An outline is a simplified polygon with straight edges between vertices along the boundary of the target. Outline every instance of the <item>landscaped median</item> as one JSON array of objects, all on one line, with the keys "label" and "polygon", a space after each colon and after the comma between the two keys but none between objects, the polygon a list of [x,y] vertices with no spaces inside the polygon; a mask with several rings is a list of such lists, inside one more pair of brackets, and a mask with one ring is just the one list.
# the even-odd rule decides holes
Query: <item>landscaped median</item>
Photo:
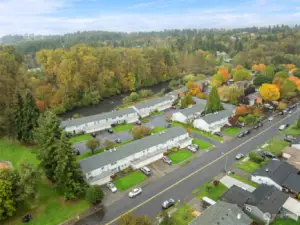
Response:
[{"label": "landscaped median", "polygon": [[87,134],[82,134],[84,135],[75,136],[70,138],[70,142],[73,144],[74,143],[85,141],[91,140],[93,137],[91,135]]},{"label": "landscaped median", "polygon": [[142,182],[147,179],[147,176],[139,170],[134,171],[114,181],[115,186],[121,191],[127,190],[127,189],[132,187]]},{"label": "landscaped median", "polygon": [[169,122],[174,126],[180,126],[191,131],[192,132],[193,132],[208,138],[211,139],[218,141],[223,141],[223,137],[220,137],[212,134],[208,132],[207,132],[197,129],[190,125],[177,122]]}]

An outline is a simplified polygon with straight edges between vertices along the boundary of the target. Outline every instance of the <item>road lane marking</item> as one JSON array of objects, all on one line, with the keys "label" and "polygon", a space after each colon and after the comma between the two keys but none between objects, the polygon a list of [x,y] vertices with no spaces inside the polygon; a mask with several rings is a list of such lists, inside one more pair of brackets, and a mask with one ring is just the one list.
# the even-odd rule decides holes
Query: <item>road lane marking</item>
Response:
[{"label": "road lane marking", "polygon": [[[219,157],[207,164],[200,168],[196,170],[190,174],[184,177],[180,180],[161,191],[149,198],[143,202],[134,207],[107,223],[105,224],[108,225],[109,225],[115,222],[120,219],[120,217],[137,209],[154,199],[165,192],[178,185],[184,181],[188,179],[194,175],[208,167],[216,162],[220,161],[222,159],[226,156],[230,154],[238,149],[250,141],[254,139],[258,136],[264,133],[278,124],[292,116],[294,113],[290,115],[289,115],[282,119],[272,125],[254,136],[242,143],[237,146],[229,151],[223,154]],[[297,112],[298,110],[294,111]]]}]

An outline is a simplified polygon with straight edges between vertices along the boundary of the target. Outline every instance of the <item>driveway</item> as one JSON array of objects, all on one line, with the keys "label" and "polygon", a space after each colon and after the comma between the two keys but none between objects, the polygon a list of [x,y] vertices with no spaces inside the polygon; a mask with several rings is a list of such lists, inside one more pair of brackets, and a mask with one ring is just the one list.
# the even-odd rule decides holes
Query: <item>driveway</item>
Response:
[{"label": "driveway", "polygon": [[234,185],[235,185],[250,192],[253,192],[255,189],[255,187],[253,187],[247,184],[236,179],[226,175],[225,177],[224,175],[224,177],[220,179],[220,182],[224,184],[226,187],[230,188]]}]

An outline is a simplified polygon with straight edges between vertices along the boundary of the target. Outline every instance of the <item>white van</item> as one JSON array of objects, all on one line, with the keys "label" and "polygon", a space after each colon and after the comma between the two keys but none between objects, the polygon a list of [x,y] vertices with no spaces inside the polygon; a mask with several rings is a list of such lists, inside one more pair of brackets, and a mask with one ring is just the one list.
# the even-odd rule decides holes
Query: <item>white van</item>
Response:
[{"label": "white van", "polygon": [[152,174],[150,169],[147,167],[142,167],[141,170],[145,175],[150,176]]}]

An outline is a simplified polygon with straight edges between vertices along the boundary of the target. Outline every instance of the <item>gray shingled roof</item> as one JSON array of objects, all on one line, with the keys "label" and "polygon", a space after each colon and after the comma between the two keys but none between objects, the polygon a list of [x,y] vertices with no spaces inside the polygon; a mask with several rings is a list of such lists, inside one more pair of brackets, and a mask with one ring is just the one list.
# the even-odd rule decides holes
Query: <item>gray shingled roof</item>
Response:
[{"label": "gray shingled roof", "polygon": [[123,109],[110,112],[103,113],[85,117],[83,117],[76,119],[72,119],[66,120],[61,122],[61,127],[76,126],[91,122],[95,121],[99,121],[105,119],[111,118],[115,118],[119,116],[122,116],[128,114],[136,113],[136,111],[132,108],[127,108]]},{"label": "gray shingled roof", "polygon": [[206,123],[210,124],[227,117],[230,117],[232,114],[233,113],[229,110],[225,109],[216,113],[207,114],[199,119],[203,119]]},{"label": "gray shingled roof", "polygon": [[263,212],[267,212],[273,214],[277,214],[281,208],[288,198],[289,196],[286,194],[278,190],[276,187],[272,186],[265,185],[261,185],[255,189],[251,194],[251,198],[248,200],[246,204],[252,205],[257,207]]},{"label": "gray shingled roof", "polygon": [[273,180],[277,183],[281,185],[287,177],[291,174],[297,174],[298,172],[298,170],[294,167],[288,163],[284,161],[274,160],[270,160],[269,162],[260,168],[256,170],[252,173],[252,175],[257,176],[263,176],[268,177]]},{"label": "gray shingled roof", "polygon": [[239,187],[235,185],[232,186],[232,187],[228,189],[224,194],[223,192],[222,199],[225,201],[229,203],[236,204],[241,207],[244,205],[251,196],[251,192],[250,192]]},{"label": "gray shingled roof", "polygon": [[84,172],[86,173],[102,167],[108,164],[110,164],[122,159],[151,147],[165,142],[176,137],[188,133],[185,129],[181,127],[174,127],[164,131],[164,133],[160,134],[151,135],[122,146],[116,147],[116,151],[109,152],[109,151],[104,152],[82,160],[79,163]]},{"label": "gray shingled roof", "polygon": [[199,113],[199,114],[205,109],[205,105],[200,104],[196,104],[191,107],[187,108],[184,109],[179,111],[181,113],[187,117],[188,117],[195,114],[195,113]]},{"label": "gray shingled roof", "polygon": [[290,174],[284,181],[282,184],[282,186],[287,187],[287,188],[295,191],[299,193],[300,193],[300,176],[296,174]]},{"label": "gray shingled roof", "polygon": [[220,201],[213,205],[208,208],[199,216],[189,223],[189,225],[249,225],[252,223],[252,219],[249,218],[237,205],[228,203]]},{"label": "gray shingled roof", "polygon": [[137,109],[141,109],[150,107],[162,102],[167,101],[169,101],[173,99],[172,96],[168,95],[166,95],[164,96],[159,98],[155,98],[150,100],[144,101],[146,102],[139,103],[134,106]]}]

